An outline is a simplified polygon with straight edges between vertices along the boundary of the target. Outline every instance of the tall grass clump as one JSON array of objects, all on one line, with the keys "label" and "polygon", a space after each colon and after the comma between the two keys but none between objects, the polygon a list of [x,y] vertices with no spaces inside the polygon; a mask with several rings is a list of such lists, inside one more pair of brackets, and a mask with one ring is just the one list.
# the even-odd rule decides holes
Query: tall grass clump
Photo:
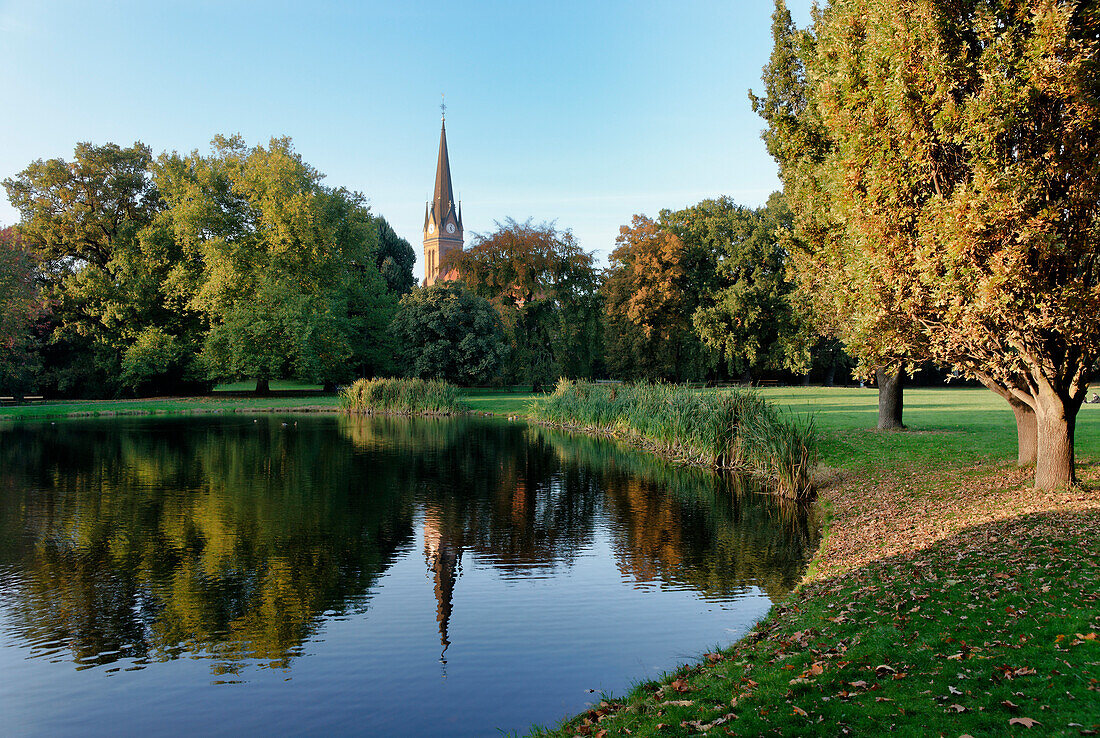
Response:
[{"label": "tall grass clump", "polygon": [[751,473],[772,479],[781,495],[802,499],[812,492],[812,471],[817,459],[816,436],[813,420],[802,420],[780,412],[752,390],[702,391],[675,384],[596,384],[562,379],[549,397],[532,404],[530,415],[536,421],[567,428],[574,428],[621,437],[677,461]]},{"label": "tall grass clump", "polygon": [[468,412],[470,407],[461,397],[457,387],[443,380],[434,380],[391,378],[359,379],[341,391],[341,406],[345,411],[372,414],[426,415],[450,415]]}]

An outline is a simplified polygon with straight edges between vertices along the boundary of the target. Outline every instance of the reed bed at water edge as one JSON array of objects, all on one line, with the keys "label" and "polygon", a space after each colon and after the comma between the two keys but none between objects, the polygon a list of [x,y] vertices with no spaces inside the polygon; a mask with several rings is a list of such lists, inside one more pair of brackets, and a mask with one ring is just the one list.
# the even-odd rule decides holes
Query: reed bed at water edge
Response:
[{"label": "reed bed at water edge", "polygon": [[470,410],[469,406],[461,397],[457,387],[443,380],[432,380],[392,378],[360,379],[341,390],[341,406],[345,411],[369,414],[420,415],[450,415],[466,413]]},{"label": "reed bed at water edge", "polygon": [[735,389],[726,391],[699,390],[676,384],[599,384],[561,379],[550,396],[531,405],[530,414],[532,420],[566,428],[577,428],[623,438],[676,461],[747,472],[771,479],[781,495],[802,500],[812,493],[812,471],[817,461],[816,436],[813,420],[782,413],[752,390]]}]

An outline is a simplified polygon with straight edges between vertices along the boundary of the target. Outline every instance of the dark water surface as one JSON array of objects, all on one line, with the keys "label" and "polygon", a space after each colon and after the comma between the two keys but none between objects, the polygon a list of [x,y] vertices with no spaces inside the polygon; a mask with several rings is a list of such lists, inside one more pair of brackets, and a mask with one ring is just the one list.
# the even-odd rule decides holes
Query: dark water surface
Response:
[{"label": "dark water surface", "polygon": [[794,584],[817,539],[804,513],[701,472],[680,470],[608,442],[499,421],[231,415],[202,417],[83,420],[0,425],[0,732],[6,735],[256,734],[484,735],[553,723],[599,697],[588,690],[625,691],[631,684],[737,638]]}]

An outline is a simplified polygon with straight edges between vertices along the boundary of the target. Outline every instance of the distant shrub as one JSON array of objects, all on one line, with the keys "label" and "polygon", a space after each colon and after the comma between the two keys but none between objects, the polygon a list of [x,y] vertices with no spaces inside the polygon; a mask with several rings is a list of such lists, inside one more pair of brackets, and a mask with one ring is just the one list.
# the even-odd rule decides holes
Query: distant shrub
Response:
[{"label": "distant shrub", "polygon": [[390,378],[358,379],[341,392],[341,404],[345,411],[373,414],[434,415],[448,415],[469,412],[469,405],[461,398],[457,387],[443,380],[433,380]]},{"label": "distant shrub", "polygon": [[552,395],[531,405],[531,418],[553,425],[586,429],[626,438],[674,460],[754,473],[772,479],[781,495],[796,498],[806,497],[812,490],[811,474],[817,459],[814,421],[784,415],[752,390],[701,391],[674,384],[595,384],[561,379]]}]

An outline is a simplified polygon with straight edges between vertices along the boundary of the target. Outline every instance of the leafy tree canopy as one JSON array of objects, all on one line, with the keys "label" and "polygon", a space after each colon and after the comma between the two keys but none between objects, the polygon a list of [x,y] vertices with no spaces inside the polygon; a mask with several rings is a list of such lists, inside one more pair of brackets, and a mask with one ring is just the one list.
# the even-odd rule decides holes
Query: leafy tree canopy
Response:
[{"label": "leafy tree canopy", "polygon": [[240,137],[215,137],[212,155],[163,155],[156,165],[158,186],[169,205],[174,236],[201,271],[180,280],[193,279],[197,287],[189,306],[202,312],[211,325],[203,346],[203,357],[217,378],[255,377],[259,380],[287,377],[331,383],[386,369],[392,349],[387,330],[395,305],[376,266],[379,231],[360,194],[321,186],[321,175],[294,151],[289,139],[272,139],[268,146],[247,147]]},{"label": "leafy tree canopy", "polygon": [[416,259],[415,251],[406,239],[399,236],[382,216],[376,216],[379,233],[379,244],[376,257],[377,266],[391,292],[399,296],[408,293],[416,284],[413,269]]},{"label": "leafy tree canopy", "polygon": [[608,366],[616,377],[679,380],[701,378],[712,362],[712,355],[694,332],[693,317],[703,298],[713,287],[716,254],[705,240],[685,241],[676,232],[643,215],[634,215],[631,226],[621,226],[603,288],[606,308]]},{"label": "leafy tree canopy", "polygon": [[793,299],[794,284],[787,277],[787,253],[782,240],[791,229],[791,214],[781,193],[773,193],[765,207],[752,209],[736,205],[729,197],[707,200],[678,212],[661,211],[661,224],[692,246],[687,252],[712,255],[703,263],[704,275],[713,272],[712,284],[693,314],[694,329],[701,340],[725,359],[731,372],[738,374],[782,370],[804,373],[808,370],[813,339],[808,326],[800,317]]},{"label": "leafy tree canopy", "polygon": [[589,377],[595,372],[599,356],[599,278],[592,255],[582,250],[569,230],[559,231],[553,223],[534,224],[529,220],[521,223],[509,218],[488,235],[476,235],[468,249],[449,253],[441,265],[441,272],[455,268],[470,290],[489,301],[497,308],[508,331],[513,348],[510,374],[513,380],[544,384],[560,376]]},{"label": "leafy tree canopy", "polygon": [[498,377],[509,351],[503,325],[496,311],[488,300],[476,295],[457,282],[440,282],[429,287],[415,290],[403,297],[393,323],[394,331],[402,348],[400,368],[404,374],[426,379],[439,378],[461,385],[484,385]]}]

